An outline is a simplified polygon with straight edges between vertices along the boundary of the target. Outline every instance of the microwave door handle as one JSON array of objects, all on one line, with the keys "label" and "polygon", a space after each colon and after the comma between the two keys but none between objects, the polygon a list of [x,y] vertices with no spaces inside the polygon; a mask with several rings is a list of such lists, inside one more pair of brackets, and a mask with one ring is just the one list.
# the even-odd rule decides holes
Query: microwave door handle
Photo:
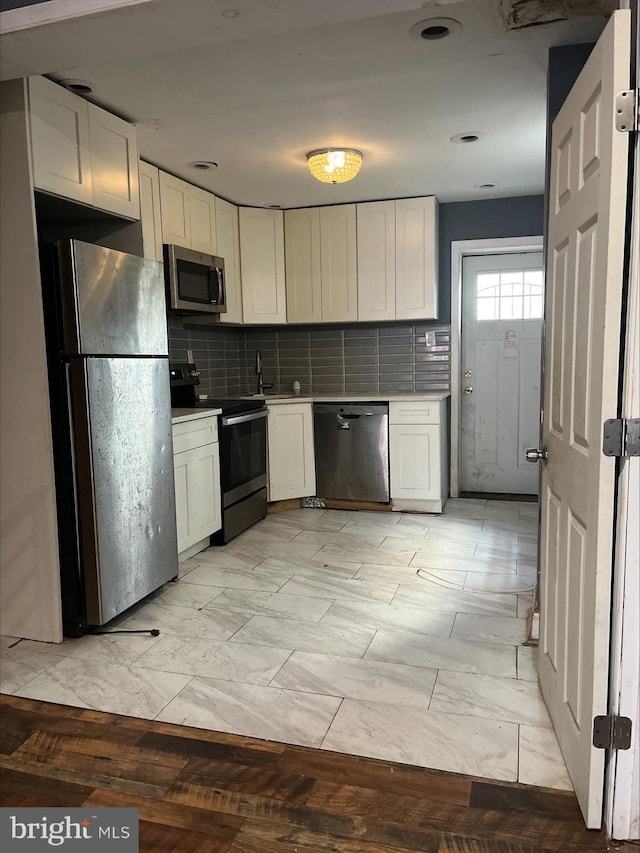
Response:
[{"label": "microwave door handle", "polygon": [[224,307],[226,302],[225,285],[225,277],[224,270],[218,267],[216,269],[218,285],[218,303],[217,303],[220,307]]},{"label": "microwave door handle", "polygon": [[216,298],[217,291],[218,285],[216,275],[217,271],[215,267],[208,267],[208,280],[209,298],[211,306],[217,304]]},{"label": "microwave door handle", "polygon": [[224,305],[224,282],[223,271],[217,267],[209,267],[208,275],[209,283],[209,289],[210,301],[212,305],[220,306]]}]

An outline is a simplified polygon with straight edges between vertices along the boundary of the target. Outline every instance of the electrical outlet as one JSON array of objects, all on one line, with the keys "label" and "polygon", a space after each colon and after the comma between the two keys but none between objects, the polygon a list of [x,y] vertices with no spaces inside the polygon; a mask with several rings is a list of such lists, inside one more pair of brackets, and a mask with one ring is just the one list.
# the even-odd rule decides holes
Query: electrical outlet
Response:
[{"label": "electrical outlet", "polygon": [[189,363],[193,363],[193,355],[192,350],[188,349],[186,350],[186,354],[187,362]]},{"label": "electrical outlet", "polygon": [[436,335],[435,331],[425,331],[425,346],[436,346]]}]

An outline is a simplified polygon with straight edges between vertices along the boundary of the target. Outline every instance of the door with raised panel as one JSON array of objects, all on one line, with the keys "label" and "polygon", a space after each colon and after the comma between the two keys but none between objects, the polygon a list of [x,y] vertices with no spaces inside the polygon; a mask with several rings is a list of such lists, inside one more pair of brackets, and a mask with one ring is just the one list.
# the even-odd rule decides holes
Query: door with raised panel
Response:
[{"label": "door with raised panel", "polygon": [[89,102],[88,107],[92,178],[92,202],[93,206],[133,219],[140,219],[140,204],[138,182],[138,151],[136,127]]},{"label": "door with raised panel", "polygon": [[322,291],[320,257],[320,208],[305,208],[296,210],[288,210],[284,213],[286,286],[287,300],[287,319],[289,323],[299,323],[320,322],[322,318]]},{"label": "door with raised panel", "polygon": [[439,500],[441,496],[440,433],[440,426],[433,424],[389,424],[390,498],[400,500]]},{"label": "door with raised panel", "polygon": [[286,322],[286,299],[284,255],[283,211],[241,207],[239,213],[243,314],[245,323],[276,323],[281,324]]},{"label": "door with raised panel", "polygon": [[395,318],[396,264],[395,201],[384,201],[357,204],[357,265],[358,287],[358,320],[389,320]]},{"label": "door with raised panel", "polygon": [[143,161],[139,162],[140,216],[142,230],[143,252],[145,258],[159,261],[163,261],[161,212],[160,205],[159,176],[157,167]]},{"label": "door with raised panel", "polygon": [[196,251],[212,255],[217,255],[216,215],[214,195],[198,187],[190,186],[188,191],[189,203],[191,248]]},{"label": "door with raised panel", "polygon": [[358,320],[357,287],[356,204],[347,204],[320,208],[321,269],[322,289],[322,318],[324,322],[334,322]]},{"label": "door with raised panel", "polygon": [[547,456],[541,479],[539,682],[587,828],[601,826],[606,752],[593,746],[594,717],[608,714],[612,560],[616,479],[616,460],[602,452],[603,422],[617,415],[626,212],[624,201],[627,192],[629,135],[615,129],[616,94],[629,88],[631,11],[618,10],[613,13],[554,122],[552,130],[544,344],[545,375],[542,440]]},{"label": "door with raised panel", "polygon": [[187,248],[191,248],[191,226],[190,221],[189,184],[164,172],[159,171],[160,194],[162,222],[162,235],[163,243],[173,244]]},{"label": "door with raised panel", "polygon": [[434,319],[438,317],[437,304],[437,203],[435,197],[430,197],[396,200],[396,319]]},{"label": "door with raised panel", "polygon": [[526,461],[525,450],[537,443],[540,424],[540,390],[543,299],[543,258],[540,252],[469,256],[463,258],[461,347],[463,376],[462,381],[460,432],[460,489],[464,492],[538,495],[538,470]]},{"label": "door with raised panel", "polygon": [[221,521],[219,443],[214,443],[177,453],[174,457],[174,469],[178,547],[180,553],[220,529]]},{"label": "door with raised panel", "polygon": [[36,76],[29,78],[29,93],[32,152],[35,188],[87,204],[92,204],[92,186],[88,102],[62,87],[45,78]]},{"label": "door with raised panel", "polygon": [[216,219],[217,254],[224,259],[227,311],[219,314],[219,323],[242,323],[243,318],[242,309],[242,299],[240,269],[240,250],[239,237],[238,210],[235,205],[216,197],[215,201]]},{"label": "door with raised panel", "polygon": [[273,501],[314,495],[316,490],[312,403],[292,404],[272,404],[268,408],[268,450],[269,500]]}]

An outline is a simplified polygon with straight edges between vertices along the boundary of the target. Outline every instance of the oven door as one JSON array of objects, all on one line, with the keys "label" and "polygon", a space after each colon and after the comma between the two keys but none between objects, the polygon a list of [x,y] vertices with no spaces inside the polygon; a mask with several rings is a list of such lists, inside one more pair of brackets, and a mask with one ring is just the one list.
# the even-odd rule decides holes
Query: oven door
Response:
[{"label": "oven door", "polygon": [[220,443],[221,465],[221,480],[224,509],[245,497],[266,486],[266,437],[267,411],[265,410],[221,417],[221,438]]}]

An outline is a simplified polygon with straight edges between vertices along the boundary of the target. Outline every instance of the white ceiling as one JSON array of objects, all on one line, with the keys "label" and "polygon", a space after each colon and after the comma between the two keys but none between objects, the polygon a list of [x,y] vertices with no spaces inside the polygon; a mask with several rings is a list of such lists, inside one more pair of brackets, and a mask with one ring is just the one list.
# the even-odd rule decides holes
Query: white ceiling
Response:
[{"label": "white ceiling", "polygon": [[[604,18],[582,19],[507,31],[492,0],[192,0],[126,0],[122,8],[2,35],[2,78],[33,73],[85,80],[93,86],[91,99],[137,123],[141,156],[238,204],[290,207],[431,194],[448,201],[542,193],[544,181],[546,56],[550,46],[595,40],[604,26]],[[351,182],[337,186],[319,184],[307,172],[304,154],[314,148],[340,145],[357,148],[365,153],[361,174]],[[416,23],[432,17],[451,17],[463,24],[460,32],[440,41],[427,41],[409,32]],[[220,168],[203,173],[186,165],[194,160],[215,160]],[[449,137],[462,132],[477,133],[480,141],[458,146]],[[496,183],[494,189],[477,189],[483,183]],[[230,8],[240,13],[228,18]]]}]

